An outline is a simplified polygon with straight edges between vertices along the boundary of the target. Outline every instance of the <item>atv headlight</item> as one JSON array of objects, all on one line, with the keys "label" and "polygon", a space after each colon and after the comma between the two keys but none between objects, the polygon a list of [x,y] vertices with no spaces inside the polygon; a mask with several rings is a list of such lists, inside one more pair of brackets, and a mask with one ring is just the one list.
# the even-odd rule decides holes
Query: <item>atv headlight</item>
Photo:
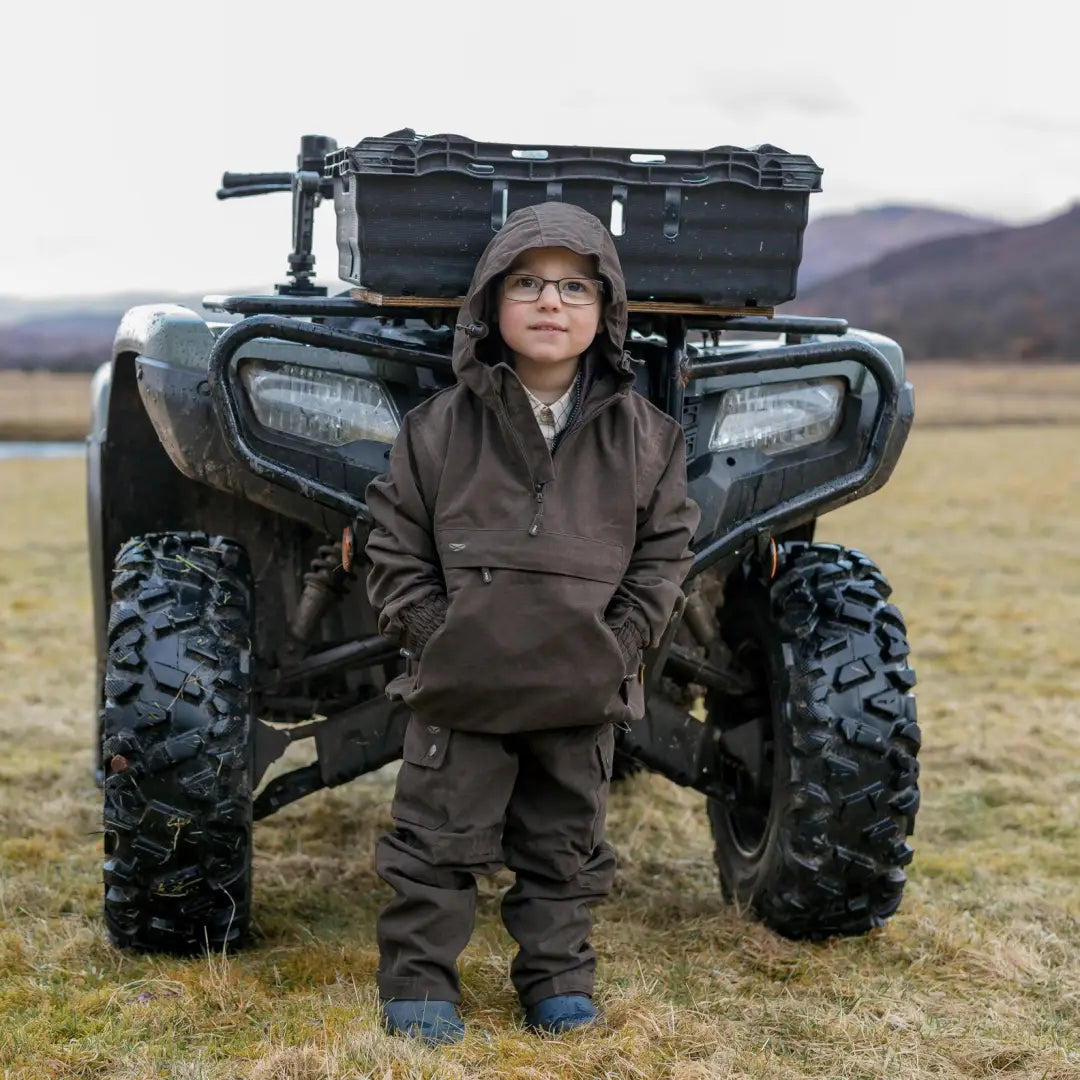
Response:
[{"label": "atv headlight", "polygon": [[240,375],[258,421],[268,428],[331,446],[339,446],[362,439],[393,443],[399,429],[399,423],[389,396],[380,383],[360,377],[287,363],[270,365],[255,361],[243,365]]},{"label": "atv headlight", "polygon": [[710,450],[717,451],[753,447],[767,454],[779,454],[827,440],[834,434],[839,422],[844,389],[843,380],[831,378],[819,380],[745,387],[724,393],[709,441]]}]

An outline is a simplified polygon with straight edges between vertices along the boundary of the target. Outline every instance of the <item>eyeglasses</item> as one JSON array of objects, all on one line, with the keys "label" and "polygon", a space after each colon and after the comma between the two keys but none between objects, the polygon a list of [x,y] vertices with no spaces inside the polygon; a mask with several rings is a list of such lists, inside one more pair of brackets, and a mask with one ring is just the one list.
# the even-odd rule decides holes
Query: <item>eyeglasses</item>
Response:
[{"label": "eyeglasses", "polygon": [[532,302],[538,300],[547,284],[554,284],[557,288],[561,300],[568,305],[590,305],[596,303],[603,290],[603,283],[597,280],[575,277],[556,279],[544,279],[531,274],[519,273],[510,273],[503,280],[503,293],[508,300],[519,302]]}]

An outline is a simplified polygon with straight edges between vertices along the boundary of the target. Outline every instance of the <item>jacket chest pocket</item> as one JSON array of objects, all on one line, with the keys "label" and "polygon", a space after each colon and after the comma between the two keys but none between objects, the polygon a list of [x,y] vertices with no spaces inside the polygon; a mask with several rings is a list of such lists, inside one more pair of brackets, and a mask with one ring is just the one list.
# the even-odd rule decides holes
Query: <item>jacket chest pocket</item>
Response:
[{"label": "jacket chest pocket", "polygon": [[442,528],[437,538],[440,561],[445,571],[463,570],[472,572],[464,577],[452,575],[457,582],[491,584],[497,571],[504,570],[546,574],[580,580],[601,582],[615,587],[621,579],[628,563],[623,545],[616,542],[543,530],[534,536],[523,529],[494,529]]}]

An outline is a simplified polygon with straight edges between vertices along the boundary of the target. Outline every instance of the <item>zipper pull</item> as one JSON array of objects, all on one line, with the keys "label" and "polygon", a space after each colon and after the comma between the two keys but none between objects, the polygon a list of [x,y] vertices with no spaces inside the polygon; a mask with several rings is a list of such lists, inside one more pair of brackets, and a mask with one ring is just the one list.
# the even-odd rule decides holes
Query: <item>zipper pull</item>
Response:
[{"label": "zipper pull", "polygon": [[492,575],[490,569],[486,567],[482,567],[481,570],[482,579],[485,584],[490,584],[492,581]]},{"label": "zipper pull", "polygon": [[543,499],[543,483],[536,483],[534,487],[535,498],[537,503],[537,509],[532,522],[529,527],[528,532],[530,536],[536,536],[540,531],[542,523],[544,510]]}]

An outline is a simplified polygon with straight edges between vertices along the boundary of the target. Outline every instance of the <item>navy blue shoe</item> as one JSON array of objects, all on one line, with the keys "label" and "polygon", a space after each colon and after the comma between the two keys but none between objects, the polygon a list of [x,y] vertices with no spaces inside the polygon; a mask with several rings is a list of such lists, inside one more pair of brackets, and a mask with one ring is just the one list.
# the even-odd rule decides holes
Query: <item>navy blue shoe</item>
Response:
[{"label": "navy blue shoe", "polygon": [[558,1034],[598,1021],[598,1014],[587,995],[581,994],[563,994],[545,998],[526,1009],[525,1020],[527,1025],[537,1031]]},{"label": "navy blue shoe", "polygon": [[418,1000],[403,999],[384,1002],[382,1008],[385,1024],[391,1034],[409,1036],[431,1045],[461,1042],[465,1031],[463,1022],[457,1011],[455,1004],[449,1001],[424,999]]}]

